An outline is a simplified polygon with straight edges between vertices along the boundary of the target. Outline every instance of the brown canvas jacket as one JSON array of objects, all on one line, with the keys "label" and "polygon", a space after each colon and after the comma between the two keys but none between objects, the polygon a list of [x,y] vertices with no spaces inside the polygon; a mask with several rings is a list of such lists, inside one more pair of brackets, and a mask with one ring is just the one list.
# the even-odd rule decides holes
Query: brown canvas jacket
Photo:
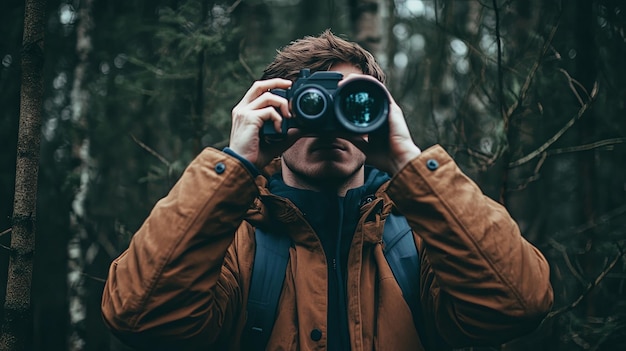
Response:
[{"label": "brown canvas jacket", "polygon": [[[435,146],[425,151],[379,189],[375,200],[363,206],[348,258],[347,281],[347,310],[352,350],[440,350],[442,340],[452,347],[500,343],[533,330],[551,308],[553,295],[549,279],[549,266],[540,252],[522,237],[516,224],[504,208],[484,195],[441,147]],[[112,263],[102,299],[103,317],[110,328],[124,341],[146,349],[197,350],[239,350],[246,314],[246,304],[254,256],[254,226],[278,225],[291,235],[293,243],[274,328],[268,346],[268,350],[326,350],[327,276],[326,260],[320,242],[297,208],[288,200],[268,193],[264,176],[253,177],[238,160],[218,150],[206,148],[191,164],[167,196],[158,202],[125,251]],[[382,225],[394,205],[407,219],[413,229],[422,269],[414,278],[420,279],[423,335],[418,336],[410,312],[383,254]]]}]

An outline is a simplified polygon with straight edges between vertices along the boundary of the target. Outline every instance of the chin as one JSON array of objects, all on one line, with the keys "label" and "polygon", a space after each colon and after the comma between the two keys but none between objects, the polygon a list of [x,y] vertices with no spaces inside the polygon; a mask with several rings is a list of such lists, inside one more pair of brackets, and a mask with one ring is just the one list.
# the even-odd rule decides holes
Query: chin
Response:
[{"label": "chin", "polygon": [[335,181],[350,178],[362,168],[362,165],[342,163],[332,162],[330,163],[325,163],[321,165],[311,172],[310,177],[315,178],[333,180]]}]

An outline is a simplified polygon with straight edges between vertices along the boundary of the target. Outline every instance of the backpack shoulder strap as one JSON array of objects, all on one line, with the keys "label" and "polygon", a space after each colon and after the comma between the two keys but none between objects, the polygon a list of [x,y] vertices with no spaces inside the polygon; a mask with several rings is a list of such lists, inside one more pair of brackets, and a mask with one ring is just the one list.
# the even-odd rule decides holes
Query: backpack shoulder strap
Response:
[{"label": "backpack shoulder strap", "polygon": [[400,215],[390,214],[387,218],[385,223],[383,235],[384,249],[384,254],[395,278],[412,313],[415,326],[421,333],[421,323],[418,322],[421,315],[420,294],[420,262],[412,231],[405,217]]},{"label": "backpack shoulder strap", "polygon": [[278,235],[264,232],[257,228],[255,232],[256,247],[247,306],[247,319],[242,340],[242,345],[248,345],[245,350],[264,349],[269,339],[274,324],[277,307],[285,276],[291,242],[290,238],[285,235]]}]

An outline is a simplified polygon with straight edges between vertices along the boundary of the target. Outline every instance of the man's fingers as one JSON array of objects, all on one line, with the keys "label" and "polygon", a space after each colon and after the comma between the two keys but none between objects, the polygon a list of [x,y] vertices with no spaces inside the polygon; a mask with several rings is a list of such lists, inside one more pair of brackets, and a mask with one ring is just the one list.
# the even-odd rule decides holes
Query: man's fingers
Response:
[{"label": "man's fingers", "polygon": [[264,108],[270,106],[280,109],[280,114],[289,118],[290,114],[288,103],[286,99],[280,96],[274,94],[270,92],[265,92],[253,101],[249,103],[248,108],[254,110]]},{"label": "man's fingers", "polygon": [[[264,123],[269,122],[273,124],[274,128],[277,132],[280,132],[283,119],[282,115],[273,107],[269,106],[255,111],[258,116]],[[263,128],[262,124],[259,128]]]},{"label": "man's fingers", "polygon": [[279,78],[273,78],[275,79],[262,80],[254,82],[251,87],[244,96],[241,102],[245,103],[249,103],[253,101],[263,94],[267,92],[272,89],[286,89],[290,87],[292,83],[290,80],[283,79]]}]

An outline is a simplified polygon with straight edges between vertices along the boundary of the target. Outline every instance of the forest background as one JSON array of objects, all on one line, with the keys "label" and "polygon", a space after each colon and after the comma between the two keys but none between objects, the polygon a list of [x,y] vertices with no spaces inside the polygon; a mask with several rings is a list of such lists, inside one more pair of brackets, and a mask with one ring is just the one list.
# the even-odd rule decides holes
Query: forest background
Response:
[{"label": "forest background", "polygon": [[[328,0],[324,1],[270,0],[50,0],[46,2],[44,56],[44,92],[38,186],[34,266],[31,297],[32,321],[27,331],[29,350],[123,350],[104,327],[100,314],[100,297],[109,264],[126,246],[157,200],[166,194],[191,159],[205,147],[222,148],[228,144],[231,110],[273,57],[275,50],[304,35],[316,35],[327,28],[371,50],[389,75],[389,89],[404,111],[414,138],[421,148],[441,143],[486,194],[505,205],[518,222],[525,237],[537,246],[550,261],[556,301],[553,311],[535,333],[493,350],[618,350],[626,345],[626,103],[626,4],[619,0]],[[20,82],[24,1],[4,0],[0,10],[0,278],[0,291],[5,292],[10,253],[20,99]],[[0,294],[0,305],[4,305],[5,294]]]}]

